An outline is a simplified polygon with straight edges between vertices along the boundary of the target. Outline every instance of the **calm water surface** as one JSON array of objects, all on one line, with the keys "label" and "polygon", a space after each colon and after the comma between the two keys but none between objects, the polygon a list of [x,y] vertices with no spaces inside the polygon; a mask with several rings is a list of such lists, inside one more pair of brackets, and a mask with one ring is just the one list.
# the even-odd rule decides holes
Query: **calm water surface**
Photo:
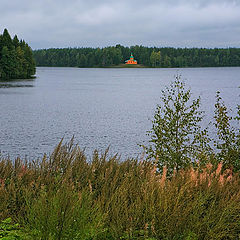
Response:
[{"label": "calm water surface", "polygon": [[75,140],[85,151],[89,156],[96,149],[103,151],[110,145],[111,153],[120,153],[123,157],[130,156],[134,157],[141,153],[142,149],[137,145],[147,142],[146,131],[151,128],[151,122],[160,93],[164,86],[174,79],[174,75],[181,74],[192,91],[194,96],[200,95],[202,99],[202,107],[206,113],[206,122],[212,118],[215,100],[215,92],[219,90],[226,104],[233,108],[240,103],[240,68],[208,68],[164,69],[89,69],[67,68],[48,68],[42,67],[37,69],[37,78],[34,80],[6,82],[0,82],[0,150],[2,155],[14,158],[18,156],[31,158],[41,157],[44,152],[49,154],[63,137],[65,141],[69,141],[74,134]]}]

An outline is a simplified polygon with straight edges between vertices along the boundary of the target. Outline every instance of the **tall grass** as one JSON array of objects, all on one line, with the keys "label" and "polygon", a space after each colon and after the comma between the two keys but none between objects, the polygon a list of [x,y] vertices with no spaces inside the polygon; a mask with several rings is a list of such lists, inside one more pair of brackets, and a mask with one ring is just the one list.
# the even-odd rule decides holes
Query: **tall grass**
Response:
[{"label": "tall grass", "polygon": [[18,158],[14,161],[7,159],[0,159],[0,220],[10,217],[21,225],[32,239],[165,239],[193,239],[240,239],[240,190],[239,186],[240,180],[239,175],[233,173],[229,170],[223,170],[221,164],[215,167],[209,164],[201,168],[189,168],[176,172],[169,178],[166,167],[160,175],[156,166],[153,162],[140,159],[127,159],[121,162],[117,156],[109,157],[107,153],[101,154],[95,151],[91,161],[88,161],[82,150],[71,142],[64,146],[61,141],[49,158],[45,157],[35,162],[24,162]]}]

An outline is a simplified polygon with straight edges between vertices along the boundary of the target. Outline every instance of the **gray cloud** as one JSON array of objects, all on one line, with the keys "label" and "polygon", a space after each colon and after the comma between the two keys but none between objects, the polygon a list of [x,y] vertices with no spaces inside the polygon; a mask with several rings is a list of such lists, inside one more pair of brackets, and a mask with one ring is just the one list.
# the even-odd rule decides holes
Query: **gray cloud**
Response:
[{"label": "gray cloud", "polygon": [[119,1],[107,0],[90,0],[86,1],[80,0],[71,0],[67,1],[59,0],[43,0],[39,1],[21,0],[1,0],[0,9],[0,31],[7,27],[11,34],[16,34],[21,38],[25,39],[34,49],[38,48],[87,46],[100,47],[117,44],[130,45],[140,44],[148,46],[198,47],[240,47],[239,37],[240,35],[240,0],[151,0],[134,0],[130,1],[124,0]]}]

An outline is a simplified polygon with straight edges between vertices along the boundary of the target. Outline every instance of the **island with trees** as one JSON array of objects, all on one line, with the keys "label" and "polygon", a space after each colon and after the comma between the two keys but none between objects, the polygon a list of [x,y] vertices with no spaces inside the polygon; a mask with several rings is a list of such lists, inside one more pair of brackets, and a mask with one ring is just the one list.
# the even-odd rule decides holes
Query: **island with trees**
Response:
[{"label": "island with trees", "polygon": [[29,45],[23,40],[19,40],[16,34],[12,39],[7,29],[4,29],[3,34],[0,34],[0,80],[21,79],[25,79],[32,78],[36,71],[36,66],[32,51]]},{"label": "island with trees", "polygon": [[208,48],[183,48],[161,47],[162,48],[154,47],[137,46],[126,47],[119,44],[118,45],[109,47],[99,48],[57,48],[34,50],[33,53],[37,66],[62,67],[127,67],[124,63],[129,58],[131,54],[133,54],[138,63],[135,67],[143,66],[144,67],[161,67],[168,68],[172,67],[176,68],[181,67],[221,67],[240,66],[240,48],[216,48],[212,49]]}]

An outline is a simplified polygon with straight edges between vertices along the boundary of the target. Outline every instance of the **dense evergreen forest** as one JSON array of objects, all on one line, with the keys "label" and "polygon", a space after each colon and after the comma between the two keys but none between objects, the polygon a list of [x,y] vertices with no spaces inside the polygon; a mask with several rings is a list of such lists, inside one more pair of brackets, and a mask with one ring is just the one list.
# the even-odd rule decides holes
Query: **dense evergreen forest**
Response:
[{"label": "dense evergreen forest", "polygon": [[235,66],[240,66],[240,48],[216,48],[212,49],[202,48],[173,48],[167,47],[163,48],[139,46],[125,47],[121,45],[116,45],[116,46],[101,48],[83,48],[43,49],[33,51],[37,66],[68,67],[105,67],[117,65],[124,63],[125,60],[129,59],[131,52],[139,64],[148,67],[212,67]]},{"label": "dense evergreen forest", "polygon": [[2,35],[0,35],[0,79],[15,79],[30,78],[33,74],[34,76],[36,68],[35,66],[35,62],[33,56],[32,51],[29,45],[23,40],[19,40],[17,36],[15,35],[13,39],[11,37],[7,29],[4,29],[4,31]]}]

